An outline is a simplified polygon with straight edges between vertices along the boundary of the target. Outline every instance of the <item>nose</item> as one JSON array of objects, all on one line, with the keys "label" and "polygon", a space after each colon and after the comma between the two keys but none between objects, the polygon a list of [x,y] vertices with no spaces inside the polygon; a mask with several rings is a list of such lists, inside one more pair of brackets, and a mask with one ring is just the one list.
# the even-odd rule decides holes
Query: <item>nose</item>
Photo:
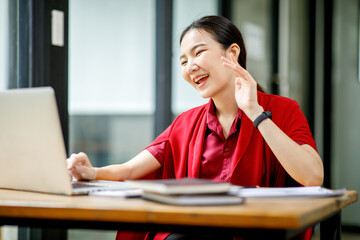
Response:
[{"label": "nose", "polygon": [[189,61],[187,66],[187,70],[188,74],[190,74],[198,70],[199,68],[195,61]]}]

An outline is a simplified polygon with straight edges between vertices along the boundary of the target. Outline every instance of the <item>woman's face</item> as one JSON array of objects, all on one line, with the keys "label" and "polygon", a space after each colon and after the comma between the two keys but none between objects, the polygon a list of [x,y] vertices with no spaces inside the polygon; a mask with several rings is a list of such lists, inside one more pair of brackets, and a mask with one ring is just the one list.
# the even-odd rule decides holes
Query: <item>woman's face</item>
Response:
[{"label": "woman's face", "polygon": [[184,79],[196,89],[203,98],[214,98],[222,94],[228,94],[227,91],[233,89],[234,75],[232,71],[224,67],[221,60],[221,55],[229,58],[230,50],[224,50],[221,44],[216,41],[210,33],[200,29],[191,29],[184,36],[181,43],[181,55],[180,60],[182,67],[182,75]]}]

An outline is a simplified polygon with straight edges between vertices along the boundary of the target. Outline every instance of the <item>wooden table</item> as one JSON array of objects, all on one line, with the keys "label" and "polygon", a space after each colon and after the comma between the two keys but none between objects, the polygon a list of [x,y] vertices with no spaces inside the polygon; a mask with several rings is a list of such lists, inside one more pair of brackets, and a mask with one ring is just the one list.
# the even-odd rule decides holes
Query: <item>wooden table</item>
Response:
[{"label": "wooden table", "polygon": [[244,235],[255,236],[260,239],[271,234],[276,239],[285,239],[292,235],[320,222],[324,224],[321,231],[322,239],[329,239],[325,234],[334,236],[339,235],[341,209],[357,201],[358,195],[357,191],[347,191],[343,196],[327,198],[282,198],[246,199],[245,203],[241,205],[215,206],[187,207],[166,205],[139,199],[129,199],[109,198],[93,196],[62,196],[30,192],[0,189],[0,224],[50,228],[82,228],[157,231],[230,231]]}]

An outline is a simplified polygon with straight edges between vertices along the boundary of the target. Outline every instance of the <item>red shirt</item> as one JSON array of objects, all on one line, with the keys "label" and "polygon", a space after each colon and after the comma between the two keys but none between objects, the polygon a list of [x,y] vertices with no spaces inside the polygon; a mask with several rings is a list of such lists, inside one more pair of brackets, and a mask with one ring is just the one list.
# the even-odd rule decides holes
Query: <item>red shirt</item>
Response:
[{"label": "red shirt", "polygon": [[[207,117],[207,129],[205,135],[205,140],[203,154],[201,157],[201,162],[199,178],[212,179],[212,180],[229,182],[231,177],[231,171],[232,161],[234,157],[241,122],[242,110],[239,109],[226,139],[223,134],[223,129],[216,116],[214,104],[212,102],[209,106]],[[163,142],[149,147],[146,149],[163,165],[166,144]]]},{"label": "red shirt", "polygon": [[[209,103],[189,110],[179,115],[167,129],[154,140],[154,141],[148,148],[163,166],[154,173],[146,177],[149,178],[176,178],[189,177],[198,178],[209,173],[206,169],[203,169],[202,158],[212,156],[205,151],[212,145],[212,140],[208,141],[206,134],[208,127],[208,118],[212,103],[210,99]],[[232,154],[230,173],[225,175],[230,177],[229,182],[237,185],[248,186],[258,185],[266,187],[273,186],[281,187],[299,185],[288,175],[275,156],[265,141],[258,129],[255,129],[251,120],[244,113],[241,117],[241,126],[239,130],[235,148]],[[316,146],[306,119],[296,101],[284,97],[258,92],[258,101],[265,111],[272,111],[272,121],[286,134],[294,141],[301,144],[308,144],[316,150]],[[151,150],[152,146],[156,146],[158,144],[163,145],[163,150],[158,152]],[[226,169],[229,164],[225,164],[221,171]],[[210,175],[214,177],[221,176],[216,173]],[[220,158],[224,160],[224,155]]]}]

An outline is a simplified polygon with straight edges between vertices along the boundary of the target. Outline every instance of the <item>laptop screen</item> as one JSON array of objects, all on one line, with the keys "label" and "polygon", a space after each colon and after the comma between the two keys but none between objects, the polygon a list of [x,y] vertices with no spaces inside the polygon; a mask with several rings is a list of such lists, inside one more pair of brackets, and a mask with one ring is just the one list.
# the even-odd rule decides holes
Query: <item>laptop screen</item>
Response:
[{"label": "laptop screen", "polygon": [[17,89],[0,92],[0,184],[0,188],[5,188],[34,191],[62,194],[71,194],[71,186],[66,164],[66,154],[55,97],[53,89],[49,87]]}]

